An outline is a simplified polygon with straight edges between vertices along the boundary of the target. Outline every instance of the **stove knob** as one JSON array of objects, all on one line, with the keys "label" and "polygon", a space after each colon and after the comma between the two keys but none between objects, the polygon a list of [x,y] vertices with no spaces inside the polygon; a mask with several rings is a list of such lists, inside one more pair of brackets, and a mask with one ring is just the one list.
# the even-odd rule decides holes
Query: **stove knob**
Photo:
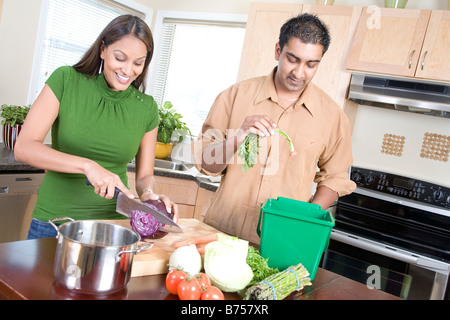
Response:
[{"label": "stove knob", "polygon": [[351,181],[352,179],[355,183],[360,184],[363,180],[363,175],[358,171],[356,171],[351,174]]},{"label": "stove knob", "polygon": [[375,179],[371,173],[366,177],[366,181],[367,185],[368,185],[372,184],[375,180]]},{"label": "stove knob", "polygon": [[446,203],[450,205],[450,195],[449,195],[446,200]]},{"label": "stove knob", "polygon": [[433,194],[433,196],[436,201],[440,201],[444,198],[444,194],[443,191],[439,190],[436,190]]}]

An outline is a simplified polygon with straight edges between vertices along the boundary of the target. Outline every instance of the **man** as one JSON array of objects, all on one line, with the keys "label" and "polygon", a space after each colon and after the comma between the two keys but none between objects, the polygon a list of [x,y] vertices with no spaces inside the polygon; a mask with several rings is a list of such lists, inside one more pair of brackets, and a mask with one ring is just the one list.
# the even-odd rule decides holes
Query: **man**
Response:
[{"label": "man", "polygon": [[[329,45],[330,39],[327,27],[314,15],[304,14],[287,21],[281,28],[279,40],[275,47],[275,58],[279,65],[267,76],[246,80],[232,86],[217,97],[204,124],[198,141],[192,144],[197,170],[209,175],[222,175],[222,181],[203,221],[224,232],[257,243],[261,241],[255,232],[261,206],[269,198],[283,197],[316,203],[326,210],[340,196],[351,193],[356,186],[348,177],[348,169],[352,163],[350,124],[342,110],[331,98],[311,82]],[[249,133],[258,134],[260,146],[257,164],[246,172],[242,172],[242,159],[237,157],[237,150]],[[273,130],[279,128],[290,136],[298,154],[291,157],[288,142]],[[316,192],[311,199],[313,182],[317,183]]]}]

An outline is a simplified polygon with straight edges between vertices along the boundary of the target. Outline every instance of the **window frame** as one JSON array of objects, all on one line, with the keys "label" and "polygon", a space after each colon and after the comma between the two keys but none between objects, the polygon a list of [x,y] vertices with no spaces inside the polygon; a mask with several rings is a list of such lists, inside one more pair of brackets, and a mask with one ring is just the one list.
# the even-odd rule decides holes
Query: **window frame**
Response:
[{"label": "window frame", "polygon": [[170,10],[158,10],[156,15],[154,29],[153,33],[155,45],[155,49],[152,61],[149,67],[149,75],[147,78],[147,93],[153,96],[157,67],[159,63],[161,47],[160,44],[162,42],[163,30],[163,25],[164,19],[172,19],[200,21],[223,22],[233,22],[246,24],[248,16],[247,14],[225,14],[221,13],[199,12],[176,11]]},{"label": "window frame", "polygon": [[[38,29],[36,37],[35,47],[32,67],[30,83],[29,82],[28,96],[27,100],[28,104],[32,104],[36,100],[35,91],[37,89],[38,81],[38,74],[40,71],[41,60],[43,52],[42,47],[42,43],[44,40],[47,17],[48,17],[49,0],[42,0],[41,9],[39,19]],[[142,12],[145,16],[144,20],[150,28],[151,26],[153,15],[153,9],[150,8],[142,4],[138,3],[133,0],[112,0],[112,1],[138,11]]]}]

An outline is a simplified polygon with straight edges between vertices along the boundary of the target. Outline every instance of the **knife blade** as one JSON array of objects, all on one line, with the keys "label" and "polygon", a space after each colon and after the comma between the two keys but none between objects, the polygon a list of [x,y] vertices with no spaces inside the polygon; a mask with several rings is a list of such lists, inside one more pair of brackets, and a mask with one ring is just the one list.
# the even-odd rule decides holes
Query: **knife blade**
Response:
[{"label": "knife blade", "polygon": [[[119,213],[124,215],[129,219],[133,210],[137,210],[145,213],[149,213],[163,225],[159,229],[166,232],[179,233],[183,233],[183,231],[179,225],[178,225],[171,219],[164,214],[152,208],[137,200],[131,199],[117,188],[115,188],[115,192],[113,198],[117,199],[116,210]],[[92,185],[88,179],[86,179],[86,184],[92,186]]]},{"label": "knife blade", "polygon": [[164,214],[152,208],[137,200],[131,199],[123,193],[119,191],[115,193],[115,197],[117,193],[117,200],[116,211],[130,218],[132,210],[137,210],[148,214],[149,213],[163,225],[159,229],[166,232],[178,233],[182,233],[183,231],[176,223]]}]

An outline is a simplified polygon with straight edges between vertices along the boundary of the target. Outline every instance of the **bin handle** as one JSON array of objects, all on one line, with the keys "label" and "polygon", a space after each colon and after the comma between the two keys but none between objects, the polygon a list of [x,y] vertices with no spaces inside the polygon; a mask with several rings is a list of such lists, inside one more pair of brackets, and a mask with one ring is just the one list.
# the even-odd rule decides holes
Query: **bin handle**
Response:
[{"label": "bin handle", "polygon": [[335,224],[335,220],[333,216],[330,211],[327,210],[328,214],[330,215],[331,221],[334,225]]},{"label": "bin handle", "polygon": [[262,203],[260,205],[260,213],[259,217],[256,231],[258,236],[261,237],[261,220],[263,212]]},{"label": "bin handle", "polygon": [[[327,242],[325,246],[324,245],[324,249],[323,252],[324,252],[328,249],[330,241],[330,237],[331,239],[330,235],[327,239]],[[335,220],[333,216],[330,211],[327,211],[330,216],[331,220],[334,225],[335,221]]]}]

